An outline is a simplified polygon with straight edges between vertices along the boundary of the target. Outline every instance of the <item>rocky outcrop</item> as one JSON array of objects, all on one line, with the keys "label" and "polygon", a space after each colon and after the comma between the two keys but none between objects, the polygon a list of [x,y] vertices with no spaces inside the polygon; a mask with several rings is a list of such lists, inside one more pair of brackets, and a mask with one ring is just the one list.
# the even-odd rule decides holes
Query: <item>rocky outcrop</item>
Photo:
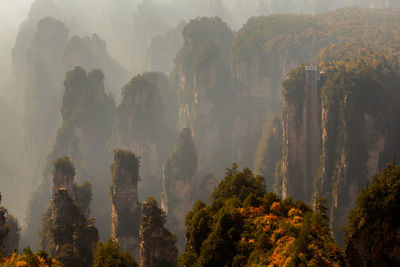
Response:
[{"label": "rocky outcrop", "polygon": [[163,210],[168,214],[168,228],[172,230],[178,237],[178,243],[180,248],[183,248],[184,244],[185,219],[187,213],[191,208],[195,200],[195,178],[197,167],[197,157],[191,134],[191,129],[185,128],[177,138],[175,148],[166,159],[163,166],[163,184],[162,201],[161,205]]},{"label": "rocky outcrop", "polygon": [[[29,244],[37,243],[37,230],[40,224],[40,219],[30,213],[41,214],[51,195],[51,179],[50,170],[52,161],[61,156],[68,155],[76,162],[82,165],[77,166],[79,173],[85,179],[92,181],[95,188],[95,194],[104,195],[109,176],[105,174],[111,153],[103,153],[105,140],[111,133],[114,104],[113,97],[106,95],[104,85],[104,76],[102,71],[96,70],[87,74],[82,68],[76,68],[74,74],[70,73],[65,81],[66,99],[61,99],[62,93],[62,80],[66,72],[75,67],[81,65],[93,68],[104,68],[107,75],[106,82],[113,81],[113,87],[107,89],[117,89],[126,79],[126,72],[111,59],[107,52],[105,42],[96,35],[90,37],[74,37],[69,40],[69,32],[65,25],[56,19],[49,17],[42,18],[35,15],[35,19],[31,18],[22,26],[13,51],[13,58],[15,81],[25,81],[16,85],[20,91],[24,91],[25,107],[25,127],[24,134],[25,150],[29,156],[30,169],[41,170],[36,172],[30,171],[31,179],[35,185],[42,179],[33,200],[29,206],[27,219],[31,228],[24,230],[24,236]],[[99,220],[101,232],[107,234],[109,212],[105,209],[100,215],[95,207],[94,212]],[[34,4],[32,13],[51,12],[46,7]],[[57,128],[60,124],[60,105],[62,110],[62,120],[60,129],[56,134]],[[66,115],[65,110],[76,110]],[[101,206],[107,206],[109,202],[103,202]],[[41,178],[44,172],[46,177]],[[99,141],[102,143],[93,145]],[[88,124],[86,119],[91,120]],[[69,117],[71,113],[75,116]]]},{"label": "rocky outcrop", "polygon": [[[310,71],[301,66],[289,74],[288,78],[283,84],[284,104],[283,115],[283,157],[281,169],[282,189],[282,196],[292,196],[309,202],[322,197],[328,200],[330,220],[331,226],[338,241],[343,244],[344,236],[339,229],[345,224],[347,214],[354,206],[356,194],[368,183],[373,173],[390,161],[394,151],[399,151],[399,143],[393,138],[393,134],[398,134],[399,128],[395,118],[389,114],[398,109],[395,103],[400,98],[395,88],[399,85],[399,76],[392,71],[380,72],[379,68],[388,64],[384,58],[373,64],[368,58],[363,61],[356,58],[349,66],[342,63],[333,62],[323,65],[321,80],[313,86],[310,82]],[[367,76],[371,73],[381,73],[382,76]],[[357,75],[357,69],[363,69],[363,75]],[[319,76],[319,71],[314,74]]]},{"label": "rocky outcrop", "polygon": [[[0,256],[7,256],[12,255],[14,250],[19,248],[20,235],[21,229],[18,222],[17,218],[9,213],[7,209],[1,206],[0,207]],[[2,197],[0,192],[0,204]]]},{"label": "rocky outcrop", "polygon": [[25,110],[25,149],[30,155],[34,157],[38,155],[44,147],[48,148],[48,140],[54,133],[57,127],[59,121],[59,117],[57,111],[59,107],[59,90],[64,70],[61,63],[63,54],[68,41],[68,30],[63,23],[53,18],[47,17],[42,19],[38,22],[36,31],[26,51],[21,51],[25,57],[25,66],[21,66],[21,69],[14,69],[17,80],[25,78],[26,83],[24,89]]},{"label": "rocky outcrop", "polygon": [[[173,117],[170,107],[166,107],[164,99],[168,98],[169,90],[169,85],[168,80],[164,74],[151,72],[141,75],[135,76],[123,89],[123,98],[121,103],[117,108],[115,125],[112,140],[113,147],[116,147],[132,151],[141,158],[142,163],[139,174],[142,182],[140,183],[139,188],[141,195],[146,196],[152,195],[159,196],[161,192],[162,161],[167,154],[173,141],[172,129],[168,127],[167,121]],[[169,119],[165,115],[171,115]]]},{"label": "rocky outcrop", "polygon": [[262,136],[259,141],[256,152],[254,156],[253,165],[254,174],[263,176],[265,178],[268,189],[275,192],[279,194],[278,183],[280,182],[275,180],[275,173],[276,167],[282,159],[282,121],[280,117],[274,114],[266,124],[263,131]]},{"label": "rocky outcrop", "polygon": [[[107,175],[109,159],[111,153],[104,144],[111,136],[115,106],[113,97],[105,93],[103,72],[99,70],[93,70],[88,73],[80,67],[76,67],[75,69],[67,73],[64,83],[64,92],[61,109],[62,121],[52,150],[47,160],[41,184],[34,196],[28,211],[28,222],[32,229],[28,228],[26,234],[40,227],[40,219],[34,214],[43,214],[44,208],[50,199],[51,194],[51,168],[53,161],[60,157],[67,156],[76,163],[77,178],[82,181],[89,181],[93,185],[94,203],[92,210],[102,234],[104,237],[109,236],[109,210],[110,204],[104,196],[108,193],[109,175]],[[67,188],[71,198],[74,200],[74,189],[71,179],[72,173],[65,177],[56,169],[54,186]]]},{"label": "rocky outcrop", "polygon": [[6,219],[6,223],[8,230],[8,255],[12,255],[14,251],[19,249],[19,245],[21,236],[21,228],[19,223],[16,217],[10,214],[7,214]]},{"label": "rocky outcrop", "polygon": [[121,150],[116,150],[114,153],[114,162],[111,167],[112,173],[112,179],[110,192],[112,205],[111,235],[118,243],[123,250],[129,250],[136,258],[139,254],[139,235],[140,213],[140,205],[138,197],[139,165],[139,160],[133,153]]},{"label": "rocky outcrop", "polygon": [[69,159],[70,158],[65,157],[59,159],[55,161],[54,165],[53,176],[53,192],[54,192],[60,189],[65,189],[71,199],[74,200],[75,196],[74,187],[74,178],[76,173],[74,167],[71,163]]},{"label": "rocky outcrop", "polygon": [[117,95],[120,89],[129,78],[128,76],[128,72],[111,57],[108,52],[106,42],[96,34],[91,35],[93,36],[72,36],[69,41],[63,53],[62,63],[65,71],[71,70],[77,66],[80,66],[85,69],[101,69],[107,78],[105,81],[105,86],[107,90]]},{"label": "rocky outcrop", "polygon": [[[370,40],[374,47],[391,46],[388,42],[378,41],[384,39],[383,35],[395,29],[397,24],[394,13],[388,12],[389,9],[374,10],[370,9],[346,9],[313,16],[305,15],[277,15],[254,17],[250,18],[236,34],[232,43],[231,65],[231,75],[234,79],[238,97],[237,112],[232,130],[233,154],[233,160],[241,165],[252,165],[251,159],[262,134],[262,127],[272,114],[279,113],[282,107],[281,81],[285,80],[289,71],[299,64],[312,61],[324,47],[344,42],[358,42],[358,40]],[[313,7],[305,8],[303,13],[310,12],[313,8],[315,13],[319,13],[328,9],[336,9],[332,6],[344,6],[348,4],[344,2],[342,4],[319,1],[308,1],[308,3],[301,3],[304,1],[285,2],[277,0],[267,1],[271,12],[285,13],[294,10],[300,10],[300,5],[304,7],[312,3]],[[353,26],[355,21],[363,27],[357,29]],[[374,16],[377,20],[372,24],[370,18]],[[384,21],[391,16],[390,23]],[[349,22],[345,24],[339,23],[345,20]]]},{"label": "rocky outcrop", "polygon": [[83,257],[88,258],[86,263],[90,263],[94,251],[99,238],[98,231],[94,225],[85,217],[80,209],[73,201],[70,197],[67,189],[63,188],[55,190],[52,200],[53,209],[52,210],[52,223],[55,227],[50,230],[53,237],[53,241],[55,246],[55,256],[60,255],[63,251],[63,247],[68,244],[76,248]]},{"label": "rocky outcrop", "polygon": [[[313,179],[320,165],[321,145],[321,112],[320,89],[318,85],[320,74],[317,66],[302,66],[297,70],[296,74],[283,83],[287,93],[285,99],[283,110],[283,143],[286,147],[283,151],[283,162],[286,173],[282,181],[282,197],[292,196],[296,199],[301,199],[305,201],[311,201],[313,190]],[[297,94],[293,96],[289,94],[290,90],[297,90]],[[300,86],[293,88],[287,88],[291,86]],[[295,82],[291,79],[297,79]]]},{"label": "rocky outcrop", "polygon": [[142,204],[140,227],[140,265],[143,267],[153,267],[162,266],[169,267],[177,266],[178,249],[176,247],[176,238],[174,234],[167,230],[164,226],[166,220],[165,217],[165,213],[158,207],[155,199],[151,197]]},{"label": "rocky outcrop", "polygon": [[176,54],[182,46],[183,42],[182,34],[181,34],[185,24],[186,23],[182,21],[174,28],[165,33],[155,36],[151,41],[148,49],[147,50],[147,65],[146,69],[159,72],[169,73],[173,70],[174,66],[174,61]]},{"label": "rocky outcrop", "polygon": [[196,199],[200,200],[206,203],[210,203],[210,198],[212,194],[217,187],[219,182],[216,178],[213,173],[208,173],[203,177],[202,181],[198,184],[197,191],[197,195]]},{"label": "rocky outcrop", "polygon": [[54,163],[53,180],[54,182],[52,199],[49,207],[43,216],[41,234],[41,248],[53,257],[58,257],[61,262],[66,266],[90,266],[93,260],[93,253],[99,238],[99,234],[97,229],[94,225],[94,220],[88,218],[80,203],[75,202],[76,197],[73,184],[75,173],[75,169],[71,161],[67,157],[56,160]]},{"label": "rocky outcrop", "polygon": [[179,117],[178,130],[187,127],[191,128],[198,151],[199,163],[199,171],[204,174],[210,171],[222,172],[220,166],[228,166],[231,161],[231,152],[230,139],[234,116],[233,103],[235,95],[229,72],[229,52],[233,36],[231,29],[220,18],[207,18],[203,17],[192,20],[185,26],[183,32],[184,45],[177,54],[173,80],[176,80],[175,89],[179,97],[178,105],[179,109]]},{"label": "rocky outcrop", "polygon": [[[380,219],[372,225],[365,226],[359,229],[359,232],[353,235],[352,237],[346,245],[346,255],[349,266],[400,266],[400,237],[399,239],[400,227],[399,220],[394,217],[389,215],[384,219]],[[375,236],[372,240],[371,235]]]}]

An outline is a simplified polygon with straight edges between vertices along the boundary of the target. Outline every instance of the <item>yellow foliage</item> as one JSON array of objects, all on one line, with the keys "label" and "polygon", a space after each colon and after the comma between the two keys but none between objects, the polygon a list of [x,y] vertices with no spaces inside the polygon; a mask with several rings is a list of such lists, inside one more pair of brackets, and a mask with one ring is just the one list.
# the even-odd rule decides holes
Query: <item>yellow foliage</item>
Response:
[{"label": "yellow foliage", "polygon": [[37,255],[33,254],[32,259],[37,263],[33,265],[28,263],[25,258],[27,256],[21,255],[21,256],[16,253],[14,253],[9,257],[5,257],[0,260],[0,267],[50,267],[48,266],[55,267],[62,267],[63,265],[56,260],[55,259],[51,259],[52,264],[51,265],[45,262],[47,260]]}]

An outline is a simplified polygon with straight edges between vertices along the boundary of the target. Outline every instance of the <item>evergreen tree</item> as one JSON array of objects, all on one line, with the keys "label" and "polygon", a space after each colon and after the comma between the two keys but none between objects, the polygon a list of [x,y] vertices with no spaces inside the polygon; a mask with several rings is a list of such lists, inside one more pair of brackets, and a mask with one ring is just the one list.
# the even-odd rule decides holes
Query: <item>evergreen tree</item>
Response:
[{"label": "evergreen tree", "polygon": [[319,212],[314,212],[301,201],[293,202],[291,198],[283,199],[272,193],[267,193],[264,178],[260,176],[256,177],[247,168],[239,172],[235,163],[231,169],[227,169],[226,175],[212,195],[210,207],[202,202],[197,202],[186,218],[186,235],[187,241],[185,251],[179,258],[179,266],[345,266],[345,261],[341,251],[334,241],[324,215]]},{"label": "evergreen tree", "polygon": [[96,251],[94,257],[93,267],[139,267],[136,261],[131,255],[128,251],[121,252],[118,243],[112,239],[110,239],[104,244],[100,242],[97,245]]},{"label": "evergreen tree", "polygon": [[389,163],[388,167],[381,170],[378,174],[374,176],[368,187],[362,190],[357,197],[356,206],[349,214],[347,219],[346,236],[346,256],[350,266],[400,266],[400,255],[398,252],[400,248],[400,239],[398,233],[400,226],[400,217],[399,213],[400,205],[400,166]]}]

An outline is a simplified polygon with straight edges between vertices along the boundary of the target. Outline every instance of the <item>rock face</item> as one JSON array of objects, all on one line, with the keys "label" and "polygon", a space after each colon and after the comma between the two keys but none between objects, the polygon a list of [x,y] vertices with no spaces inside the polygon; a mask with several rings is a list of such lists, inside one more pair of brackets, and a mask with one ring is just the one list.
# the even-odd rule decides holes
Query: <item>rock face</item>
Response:
[{"label": "rock face", "polygon": [[[103,236],[109,236],[109,213],[110,204],[104,196],[108,193],[107,186],[109,182],[109,172],[108,165],[110,152],[105,145],[106,141],[111,137],[115,105],[112,96],[105,93],[103,72],[99,70],[93,70],[88,73],[80,67],[76,67],[75,69],[67,73],[64,83],[64,92],[61,109],[62,121],[52,150],[47,160],[41,184],[34,196],[28,211],[28,222],[30,227],[25,234],[31,234],[30,243],[35,241],[36,229],[40,229],[40,218],[35,214],[43,214],[45,207],[50,199],[51,194],[51,170],[52,162],[60,157],[67,156],[77,163],[76,168],[79,180],[91,181],[93,187],[95,204],[91,207],[97,220],[98,226]],[[55,171],[56,178],[53,184],[58,187],[67,188],[71,198],[74,200],[74,189],[71,182],[72,173],[65,177],[61,176],[62,172]]]},{"label": "rock face", "polygon": [[44,147],[48,147],[48,141],[55,131],[59,120],[57,112],[59,100],[58,96],[64,70],[61,63],[64,50],[67,45],[68,39],[68,29],[59,21],[53,18],[47,17],[42,19],[38,22],[36,32],[33,37],[26,50],[21,52],[25,58],[20,60],[19,65],[16,62],[14,67],[20,67],[14,70],[17,80],[22,79],[27,83],[23,85],[25,104],[25,149],[34,157],[39,154]]},{"label": "rock face", "polygon": [[[66,72],[80,65],[89,68],[103,68],[107,76],[106,83],[114,83],[108,90],[116,90],[127,80],[126,71],[122,68],[108,55],[105,42],[96,35],[89,37],[79,37],[75,36],[69,39],[69,31],[63,23],[51,17],[43,17],[39,9],[45,14],[52,13],[53,8],[34,5],[31,12],[35,18],[31,18],[22,26],[13,51],[13,63],[16,85],[20,91],[24,91],[25,108],[24,138],[25,150],[29,156],[30,169],[40,170],[30,174],[34,185],[38,184],[44,171],[46,181],[42,181],[29,206],[27,219],[31,228],[24,230],[24,239],[30,244],[37,243],[37,230],[40,224],[40,220],[35,221],[34,214],[41,214],[51,195],[51,175],[49,170],[52,161],[61,156],[68,155],[76,162],[83,165],[77,166],[79,175],[91,181],[96,180],[94,194],[104,195],[106,186],[109,178],[107,165],[110,160],[112,153],[104,153],[104,138],[108,138],[111,132],[114,116],[114,106],[113,97],[106,95],[104,85],[104,76],[102,71],[97,70],[87,73],[81,68],[76,68],[74,74],[70,74],[65,81],[67,85],[67,101],[73,99],[76,103],[67,102],[61,99],[63,78]],[[101,210],[94,207],[93,211],[98,219],[101,232],[108,236],[109,230],[109,213],[107,209]],[[57,128],[60,123],[59,108],[65,110],[75,110],[76,117],[68,117],[72,113],[67,114],[62,112],[62,126],[56,134]],[[89,127],[83,123],[77,126],[82,118],[93,120]],[[109,207],[108,201],[98,205],[102,207]],[[41,211],[35,210],[31,212],[32,206]],[[101,145],[95,144],[97,141],[101,141]],[[105,163],[98,163],[105,159]],[[107,122],[103,125],[104,118]]]},{"label": "rock face", "polygon": [[[298,70],[300,76],[295,76],[299,79],[298,85],[304,87],[297,89],[303,92],[300,99],[292,99],[288,96],[283,108],[283,142],[285,146],[283,157],[284,167],[286,174],[282,182],[282,197],[292,196],[296,199],[301,199],[307,201],[311,201],[313,189],[313,179],[318,169],[320,163],[321,145],[321,112],[320,89],[318,85],[320,74],[317,66],[305,66],[305,70]],[[289,77],[286,86],[291,82]],[[297,101],[295,106],[292,101]]]},{"label": "rock face", "polygon": [[[21,229],[19,225],[18,220],[13,215],[9,214],[6,208],[0,206],[0,256],[7,256],[12,255],[14,249],[18,249],[20,239],[20,235]],[[1,202],[1,193],[0,195],[0,204]]]},{"label": "rock face", "polygon": [[[346,245],[346,254],[349,266],[400,266],[400,240],[399,236],[400,228],[399,220],[393,217],[387,216],[386,218],[378,221],[375,224],[363,227],[356,233]],[[371,234],[375,237],[371,241]]]},{"label": "rock face", "polygon": [[169,85],[168,80],[164,74],[151,72],[142,75],[138,75],[131,80],[123,89],[123,98],[121,103],[117,108],[115,125],[112,140],[113,146],[132,151],[142,159],[142,165],[140,169],[140,175],[142,182],[139,186],[142,195],[150,195],[159,196],[161,192],[162,161],[167,154],[173,141],[173,137],[172,130],[168,127],[166,115],[171,115],[170,108],[166,107],[164,101],[164,97],[169,91]]},{"label": "rock face", "polygon": [[85,212],[82,208],[84,205],[74,202],[77,191],[73,189],[74,177],[75,173],[75,169],[68,157],[61,158],[54,162],[53,181],[54,182],[52,199],[49,207],[43,216],[43,220],[41,232],[41,248],[54,257],[58,257],[67,266],[87,266],[91,265],[93,258],[92,256],[99,238],[98,230],[94,225],[92,220],[87,217]]},{"label": "rock face", "polygon": [[[398,109],[395,103],[400,98],[395,88],[399,85],[399,77],[389,66],[385,59],[378,60],[376,65],[367,59],[363,61],[356,60],[348,65],[335,62],[327,63],[322,70],[324,72],[317,84],[317,77],[318,73],[300,66],[290,73],[287,80],[283,83],[284,107],[282,115],[283,119],[283,157],[281,169],[281,195],[293,197],[310,202],[318,198],[327,198],[330,209],[331,226],[339,242],[343,244],[343,234],[339,229],[345,224],[346,216],[354,205],[356,195],[365,185],[372,175],[389,161],[393,152],[399,150],[399,143],[392,137],[399,132],[398,122],[391,114]],[[374,72],[381,73],[379,77],[367,76]],[[384,74],[378,69],[385,65],[387,70]],[[363,75],[357,75],[357,69],[363,69]],[[309,79],[315,80],[313,85]]]},{"label": "rock face", "polygon": [[218,185],[218,181],[214,175],[215,174],[209,173],[205,175],[200,183],[197,188],[197,199],[206,202],[204,203],[208,203],[213,192]]},{"label": "rock face", "polygon": [[50,231],[54,239],[55,251],[55,256],[60,255],[63,251],[63,246],[68,244],[74,246],[81,254],[90,259],[87,263],[91,262],[91,256],[94,251],[99,240],[98,232],[95,226],[84,216],[82,212],[69,196],[71,194],[64,188],[55,190],[52,201],[53,207],[52,213],[53,225],[62,227],[58,228],[56,227]]},{"label": "rock face", "polygon": [[270,119],[266,124],[263,131],[262,136],[259,141],[256,152],[254,156],[254,160],[253,169],[255,174],[263,176],[265,178],[268,190],[278,193],[280,187],[275,180],[275,170],[277,165],[282,159],[282,121],[279,115],[273,115]]},{"label": "rock face", "polygon": [[162,210],[158,208],[156,200],[154,198],[150,197],[147,201],[142,204],[140,228],[140,238],[141,242],[140,247],[140,265],[143,267],[153,267],[162,266],[169,267],[177,266],[178,249],[176,247],[176,238],[174,234],[167,230],[164,226],[166,220],[165,215]]},{"label": "rock face", "polygon": [[229,52],[233,36],[231,29],[219,18],[204,18],[192,19],[184,28],[183,33],[184,45],[177,54],[176,61],[176,67],[174,71],[175,89],[179,97],[178,105],[179,113],[178,130],[187,127],[192,129],[195,142],[198,148],[199,164],[199,170],[205,174],[210,171],[220,171],[220,166],[226,166],[230,163],[231,157],[230,137],[233,120],[232,104],[234,97],[229,71]]},{"label": "rock face", "polygon": [[114,162],[111,167],[112,173],[112,180],[110,194],[111,194],[112,210],[111,235],[118,243],[123,250],[129,250],[136,258],[139,254],[139,234],[140,212],[140,204],[138,200],[138,181],[140,180],[139,175],[139,161],[137,157],[130,152],[121,150],[114,151]]},{"label": "rock face", "polygon": [[85,69],[101,69],[107,78],[105,82],[105,85],[108,90],[116,94],[119,94],[119,90],[128,79],[128,72],[118,64],[115,60],[111,58],[108,52],[106,42],[96,34],[91,35],[93,36],[85,36],[81,37],[77,36],[72,36],[67,45],[63,54],[63,66],[65,71],[71,70],[77,66],[80,66]]},{"label": "rock face", "polygon": [[75,169],[70,163],[69,159],[67,158],[59,158],[54,165],[53,176],[53,192],[54,192],[60,189],[65,189],[71,199],[74,200],[75,196],[74,187],[74,181],[75,173],[76,175]]},{"label": "rock face", "polygon": [[183,249],[184,243],[184,234],[185,228],[184,224],[187,212],[190,210],[195,200],[195,176],[197,168],[197,157],[194,145],[192,139],[190,129],[185,128],[180,134],[176,142],[175,148],[166,159],[163,168],[163,179],[162,208],[168,215],[168,228],[172,230],[178,237],[179,247]]},{"label": "rock face", "polygon": [[19,244],[21,236],[21,228],[17,219],[14,215],[7,214],[6,219],[6,224],[8,228],[8,246],[9,250],[8,251],[8,255],[12,255],[12,254],[15,249],[19,250]]},{"label": "rock face", "polygon": [[181,33],[183,29],[185,23],[181,22],[173,29],[163,34],[158,35],[153,38],[150,43],[149,47],[147,51],[147,67],[146,69],[154,71],[166,73],[170,73],[173,69],[174,65],[174,61],[176,54],[182,46],[183,42],[182,34]]}]

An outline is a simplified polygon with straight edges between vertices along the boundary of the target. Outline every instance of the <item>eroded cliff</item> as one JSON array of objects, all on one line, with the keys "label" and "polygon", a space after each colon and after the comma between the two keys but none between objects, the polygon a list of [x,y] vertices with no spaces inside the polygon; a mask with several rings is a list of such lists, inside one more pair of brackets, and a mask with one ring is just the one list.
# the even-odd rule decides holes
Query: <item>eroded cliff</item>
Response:
[{"label": "eroded cliff", "polygon": [[123,100],[117,108],[115,125],[111,142],[112,146],[132,151],[137,155],[141,157],[142,164],[140,170],[141,183],[139,186],[142,196],[148,196],[150,195],[159,196],[161,192],[162,160],[167,154],[173,141],[173,135],[172,133],[173,125],[168,125],[167,121],[173,124],[174,118],[173,110],[174,106],[167,106],[165,100],[171,98],[168,80],[165,75],[160,73],[152,72],[135,76],[122,90]]},{"label": "eroded cliff", "polygon": [[180,248],[183,248],[184,244],[185,219],[187,213],[194,203],[196,195],[195,177],[197,169],[197,156],[190,129],[186,128],[181,132],[176,141],[175,149],[171,152],[165,161],[163,167],[163,191],[161,197],[162,201],[161,205],[163,210],[168,214],[168,228],[172,230],[178,237],[178,243]]},{"label": "eroded cliff", "polygon": [[112,173],[112,179],[110,193],[112,205],[111,214],[111,235],[118,243],[123,250],[129,250],[136,258],[139,254],[139,234],[140,212],[140,204],[138,198],[139,166],[139,160],[134,154],[128,151],[116,150],[114,153],[114,162],[111,167]]},{"label": "eroded cliff", "polygon": [[[94,220],[87,217],[88,215],[84,209],[85,203],[74,202],[77,198],[76,193],[80,190],[75,190],[74,184],[75,168],[69,158],[61,158],[54,162],[53,179],[53,192],[50,205],[47,210],[43,215],[41,233],[41,248],[53,257],[57,257],[65,266],[88,266],[92,264],[94,251],[99,238],[99,234],[97,229],[94,225]],[[91,198],[91,194],[85,198]]]},{"label": "eroded cliff", "polygon": [[179,51],[176,58],[176,66],[172,76],[178,96],[179,117],[178,130],[187,127],[191,128],[198,151],[199,163],[199,171],[204,174],[210,171],[221,171],[218,166],[227,166],[231,160],[231,154],[230,139],[234,115],[233,107],[235,96],[229,70],[230,48],[233,37],[231,29],[219,18],[208,18],[204,17],[192,20],[184,27],[183,32],[184,45]]},{"label": "eroded cliff", "polygon": [[[336,61],[326,62],[320,65],[321,78],[316,87],[319,91],[320,97],[312,98],[307,83],[307,69],[301,66],[293,71],[284,83],[283,136],[282,187],[282,196],[295,196],[310,202],[322,197],[328,200],[330,220],[331,225],[339,242],[343,244],[343,234],[339,229],[344,226],[347,214],[354,207],[355,196],[367,183],[371,179],[371,175],[376,172],[390,160],[393,153],[399,150],[399,144],[393,137],[398,131],[398,124],[393,114],[398,109],[395,103],[400,99],[396,89],[399,85],[399,76],[397,68],[390,65],[390,58],[379,57],[369,49],[366,57],[356,57],[342,62],[338,56]],[[338,48],[332,47],[331,54],[343,55],[343,51],[333,51]],[[346,49],[360,49],[364,49],[347,47]],[[307,106],[312,107],[307,112]]]}]

